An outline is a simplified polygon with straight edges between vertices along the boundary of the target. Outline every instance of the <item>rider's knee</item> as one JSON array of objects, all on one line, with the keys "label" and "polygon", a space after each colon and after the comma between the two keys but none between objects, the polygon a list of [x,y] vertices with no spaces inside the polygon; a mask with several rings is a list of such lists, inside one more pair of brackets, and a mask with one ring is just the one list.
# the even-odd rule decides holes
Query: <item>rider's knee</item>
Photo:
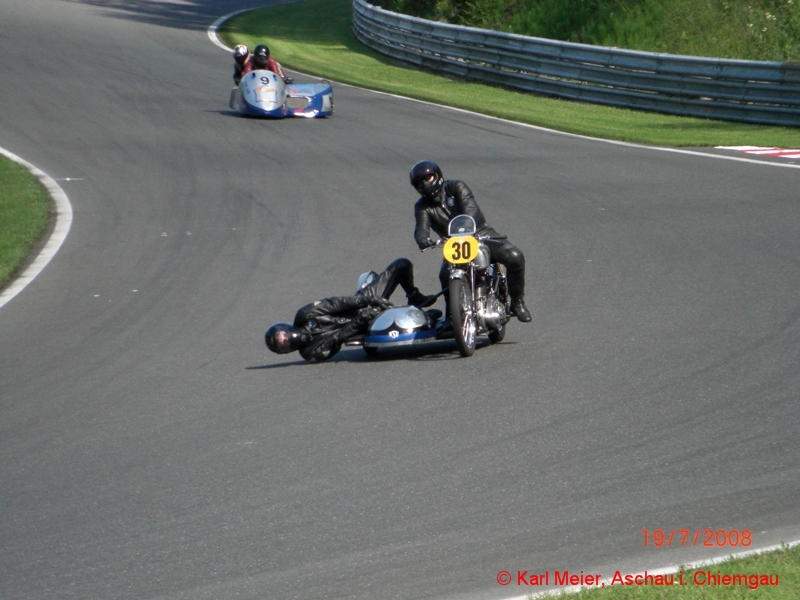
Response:
[{"label": "rider's knee", "polygon": [[524,270],[525,266],[525,259],[523,253],[518,248],[511,246],[503,249],[502,256],[498,257],[498,261],[505,265],[511,270],[515,270],[517,271]]},{"label": "rider's knee", "polygon": [[407,271],[412,268],[412,264],[410,260],[406,258],[398,258],[391,263],[387,269],[393,271]]}]

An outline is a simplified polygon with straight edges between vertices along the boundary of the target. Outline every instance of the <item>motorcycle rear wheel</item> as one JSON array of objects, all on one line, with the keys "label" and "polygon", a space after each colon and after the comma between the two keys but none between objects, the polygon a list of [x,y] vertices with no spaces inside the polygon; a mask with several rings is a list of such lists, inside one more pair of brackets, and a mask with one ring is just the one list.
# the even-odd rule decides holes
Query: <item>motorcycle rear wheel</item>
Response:
[{"label": "motorcycle rear wheel", "polygon": [[472,356],[476,348],[477,321],[472,304],[471,292],[461,279],[451,279],[449,289],[449,293],[452,323],[455,342],[461,356],[466,357]]}]

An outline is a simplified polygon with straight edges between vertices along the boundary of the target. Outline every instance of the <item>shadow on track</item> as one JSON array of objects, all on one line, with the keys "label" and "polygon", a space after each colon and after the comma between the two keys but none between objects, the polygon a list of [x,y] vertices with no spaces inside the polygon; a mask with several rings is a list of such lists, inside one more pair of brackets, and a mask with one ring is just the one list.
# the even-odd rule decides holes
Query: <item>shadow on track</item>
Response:
[{"label": "shadow on track", "polygon": [[210,3],[197,0],[189,0],[180,4],[155,0],[67,0],[67,1],[96,7],[106,16],[113,18],[131,20],[179,29],[205,31],[214,20],[224,14],[243,8],[242,3],[238,2],[226,2]]},{"label": "shadow on track", "polygon": [[[319,363],[309,363],[303,360],[273,364],[246,367],[245,370],[262,370],[289,367],[309,366],[339,363],[374,363],[401,360],[413,362],[422,362],[458,360],[462,358],[456,349],[452,340],[444,340],[438,342],[412,347],[401,347],[389,349],[381,349],[377,354],[369,356],[359,347],[345,347],[334,357],[327,361]],[[492,344],[487,339],[477,341],[476,351],[490,346],[513,345],[516,342],[503,342],[499,344]]]}]

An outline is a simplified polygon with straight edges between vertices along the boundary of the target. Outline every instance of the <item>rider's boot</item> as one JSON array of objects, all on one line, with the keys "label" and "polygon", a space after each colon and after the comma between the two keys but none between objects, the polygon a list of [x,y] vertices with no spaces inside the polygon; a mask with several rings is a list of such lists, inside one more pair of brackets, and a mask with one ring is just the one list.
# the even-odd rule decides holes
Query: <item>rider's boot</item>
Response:
[{"label": "rider's boot", "polygon": [[517,317],[519,321],[527,323],[531,321],[532,319],[531,315],[524,302],[523,297],[518,297],[512,301],[512,313]]}]

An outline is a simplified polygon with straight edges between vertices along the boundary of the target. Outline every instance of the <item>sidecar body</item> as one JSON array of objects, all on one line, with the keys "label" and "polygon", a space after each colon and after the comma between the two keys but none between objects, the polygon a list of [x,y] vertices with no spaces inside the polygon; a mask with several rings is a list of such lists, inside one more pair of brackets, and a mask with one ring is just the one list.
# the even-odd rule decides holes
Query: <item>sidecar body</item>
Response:
[{"label": "sidecar body", "polygon": [[243,76],[237,88],[233,88],[229,102],[230,108],[243,115],[270,118],[303,117],[307,118],[326,117],[333,114],[333,91],[330,83],[326,81],[319,83],[285,83],[278,75],[268,70],[254,70]]}]

